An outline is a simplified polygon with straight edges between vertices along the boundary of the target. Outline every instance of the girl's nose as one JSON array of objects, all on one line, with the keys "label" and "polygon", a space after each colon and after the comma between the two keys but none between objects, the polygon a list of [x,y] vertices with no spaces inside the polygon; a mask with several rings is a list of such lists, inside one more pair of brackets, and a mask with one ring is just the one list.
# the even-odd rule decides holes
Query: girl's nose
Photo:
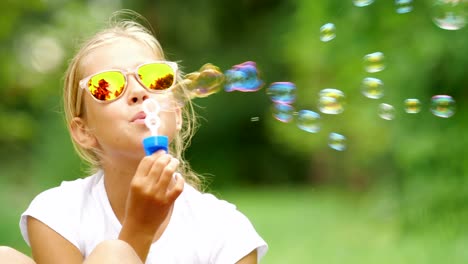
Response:
[{"label": "girl's nose", "polygon": [[127,90],[128,88],[127,94],[128,92],[128,103],[131,104],[140,103],[149,98],[149,95],[147,90],[137,81],[135,76],[134,75],[130,75],[128,79]]}]

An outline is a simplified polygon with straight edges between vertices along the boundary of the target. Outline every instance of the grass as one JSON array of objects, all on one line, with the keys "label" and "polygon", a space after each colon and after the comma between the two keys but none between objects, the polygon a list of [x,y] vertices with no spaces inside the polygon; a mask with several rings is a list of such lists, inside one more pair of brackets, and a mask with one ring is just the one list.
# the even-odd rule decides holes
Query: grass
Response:
[{"label": "grass", "polygon": [[259,232],[269,245],[269,251],[261,262],[266,264],[285,263],[358,264],[375,263],[383,264],[410,263],[415,264],[468,263],[468,239],[462,234],[456,237],[441,234],[456,227],[447,226],[442,230],[433,231],[427,226],[427,232],[409,233],[403,233],[401,229],[399,208],[394,195],[389,192],[382,192],[364,195],[346,194],[342,192],[328,191],[318,191],[308,188],[295,188],[291,189],[269,189],[233,191],[222,192],[222,197],[236,204],[240,210],[250,218]]},{"label": "grass", "polygon": [[21,235],[19,227],[19,221],[21,213],[24,212],[35,194],[28,193],[28,189],[19,188],[15,185],[8,185],[2,184],[0,187],[0,204],[2,205],[0,211],[0,245],[5,245],[13,247],[26,254],[30,254],[30,250],[28,246],[24,241]]},{"label": "grass", "polygon": [[[217,191],[218,197],[225,199],[237,205],[238,209],[248,216],[261,236],[268,242],[269,250],[261,263],[271,264],[282,263],[357,264],[390,264],[409,263],[413,264],[468,263],[468,239],[462,233],[457,236],[443,234],[453,234],[457,227],[449,225],[432,229],[430,226],[420,229],[416,232],[402,232],[400,221],[401,217],[396,195],[388,191],[384,191],[360,195],[331,190],[318,190],[306,187],[296,188],[276,188],[244,189],[237,189]],[[2,185],[0,196],[1,208],[0,244],[12,246],[28,254],[29,249],[22,239],[18,227],[19,216],[29,203],[32,195],[25,195],[23,189],[12,189]]]}]

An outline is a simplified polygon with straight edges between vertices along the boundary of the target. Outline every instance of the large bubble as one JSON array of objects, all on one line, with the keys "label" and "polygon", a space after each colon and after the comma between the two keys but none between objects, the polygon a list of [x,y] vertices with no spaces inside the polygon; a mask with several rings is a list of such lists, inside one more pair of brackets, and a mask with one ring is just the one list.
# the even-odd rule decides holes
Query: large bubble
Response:
[{"label": "large bubble", "polygon": [[201,98],[209,96],[220,91],[225,79],[224,75],[218,67],[210,63],[207,63],[201,67],[199,71],[191,73],[186,76],[186,85],[191,94],[191,97],[196,97]]},{"label": "large bubble", "polygon": [[248,61],[241,64],[233,66],[231,69],[225,72],[225,78],[226,83],[224,88],[226,92],[236,91],[247,92],[251,92],[258,91],[263,85],[263,81],[259,79],[257,67],[255,62],[251,61]]},{"label": "large bubble", "polygon": [[433,9],[433,20],[436,25],[440,28],[447,30],[459,30],[465,26],[468,14],[468,0],[434,0]]},{"label": "large bubble", "polygon": [[447,95],[436,95],[432,97],[431,102],[431,112],[436,116],[444,118],[448,118],[454,115],[455,113],[455,101],[451,96]]}]

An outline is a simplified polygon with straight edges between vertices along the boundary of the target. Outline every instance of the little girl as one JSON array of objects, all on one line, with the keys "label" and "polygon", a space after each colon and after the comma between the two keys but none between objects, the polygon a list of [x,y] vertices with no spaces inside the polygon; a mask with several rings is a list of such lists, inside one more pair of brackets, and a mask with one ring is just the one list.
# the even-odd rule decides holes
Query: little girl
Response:
[{"label": "little girl", "polygon": [[[267,250],[266,242],[259,236],[249,220],[232,204],[200,191],[200,180],[183,159],[182,154],[192,135],[195,126],[194,111],[186,92],[177,64],[166,60],[160,44],[148,30],[136,22],[119,20],[111,23],[110,27],[97,33],[83,45],[71,62],[66,73],[64,89],[64,108],[69,129],[75,148],[79,154],[94,170],[91,176],[63,183],[38,195],[21,217],[20,226],[23,237],[31,247],[35,263],[165,263],[257,263]],[[151,135],[144,121],[146,116],[142,107],[145,99],[153,99],[161,104],[159,134],[167,136],[170,142],[168,151],[161,150],[146,156],[141,141]],[[29,263],[18,251],[6,250],[11,259],[15,257]],[[185,101],[185,106],[181,107],[180,101]]]}]

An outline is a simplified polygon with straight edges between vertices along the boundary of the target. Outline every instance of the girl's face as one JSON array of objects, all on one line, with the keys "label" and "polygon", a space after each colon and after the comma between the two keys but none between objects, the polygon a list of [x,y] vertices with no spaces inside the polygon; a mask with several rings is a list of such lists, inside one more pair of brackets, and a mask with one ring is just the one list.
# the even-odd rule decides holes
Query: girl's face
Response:
[{"label": "girl's face", "polygon": [[[151,135],[149,129],[145,126],[142,103],[149,98],[160,100],[162,96],[148,91],[136,80],[134,74],[128,74],[127,79],[127,85],[121,97],[109,103],[102,103],[95,101],[88,92],[83,93],[85,112],[83,120],[90,136],[94,137],[92,147],[96,148],[104,155],[132,156],[140,159],[144,153],[142,142],[144,138]],[[111,69],[132,70],[141,64],[162,59],[158,54],[154,54],[148,46],[135,40],[127,38],[122,38],[111,44],[107,44],[95,49],[86,56],[83,61],[83,76],[88,76],[98,72]],[[182,121],[180,109],[176,109],[172,111],[159,111],[160,125],[158,135],[168,135],[170,142],[177,131],[180,130]]]}]

